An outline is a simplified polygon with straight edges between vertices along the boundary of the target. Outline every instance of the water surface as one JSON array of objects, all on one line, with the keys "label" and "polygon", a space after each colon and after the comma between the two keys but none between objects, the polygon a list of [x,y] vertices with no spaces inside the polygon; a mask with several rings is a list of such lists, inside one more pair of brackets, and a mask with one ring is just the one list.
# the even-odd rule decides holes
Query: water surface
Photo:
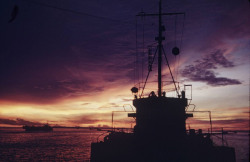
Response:
[{"label": "water surface", "polygon": [[24,130],[20,128],[0,128],[0,160],[3,161],[89,161],[90,153],[90,145],[92,141],[96,141],[97,137],[104,132],[100,132],[86,129],[69,129],[55,128],[53,132],[36,132],[34,133],[24,132]]},{"label": "water surface", "polygon": [[[88,162],[90,157],[90,150],[91,142],[96,142],[98,137],[100,136],[99,140],[101,140],[104,135],[101,135],[106,132],[86,129],[60,128],[54,128],[54,132],[46,132],[32,133],[26,132],[21,128],[0,128],[0,161],[66,161],[81,161]],[[236,152],[236,158],[237,162],[249,162],[249,138],[248,133],[237,132],[239,133],[231,133],[224,136],[224,139],[226,139],[228,146],[234,147]],[[218,137],[213,137],[214,142],[218,145],[222,145],[222,142],[218,135]],[[224,145],[226,145],[225,141]]]}]

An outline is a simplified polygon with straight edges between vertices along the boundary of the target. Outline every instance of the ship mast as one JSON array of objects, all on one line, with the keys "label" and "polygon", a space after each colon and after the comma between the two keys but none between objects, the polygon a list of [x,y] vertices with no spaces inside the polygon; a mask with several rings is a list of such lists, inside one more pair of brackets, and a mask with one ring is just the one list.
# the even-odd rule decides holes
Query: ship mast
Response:
[{"label": "ship mast", "polygon": [[159,48],[158,53],[158,97],[161,97],[162,93],[162,39],[163,41],[162,32],[162,17],[161,0],[159,0],[159,34],[158,38],[155,39],[158,39],[158,50]]},{"label": "ship mast", "polygon": [[[143,12],[142,12],[135,16],[145,17],[143,16],[157,16],[158,18],[159,27],[158,28],[158,35],[155,39],[158,43],[158,49],[157,47],[158,57],[158,97],[161,97],[162,95],[162,52],[163,52],[168,66],[175,86],[176,91],[178,95],[179,96],[175,83],[170,67],[165,53],[162,45],[162,41],[166,39],[165,38],[162,33],[164,30],[165,32],[165,28],[162,24],[162,16],[167,15],[178,15],[180,14],[185,15],[185,13],[162,13],[162,0],[159,0],[159,12],[155,14],[147,14]],[[179,53],[179,49],[176,47],[174,47],[172,51],[172,52],[174,55],[178,55]],[[147,80],[149,76],[150,71],[149,69],[147,77],[142,90],[140,97],[144,94],[143,93]],[[131,90],[133,93],[137,93],[138,91],[139,90],[135,87],[134,86]],[[152,61],[151,66],[153,63]]]}]

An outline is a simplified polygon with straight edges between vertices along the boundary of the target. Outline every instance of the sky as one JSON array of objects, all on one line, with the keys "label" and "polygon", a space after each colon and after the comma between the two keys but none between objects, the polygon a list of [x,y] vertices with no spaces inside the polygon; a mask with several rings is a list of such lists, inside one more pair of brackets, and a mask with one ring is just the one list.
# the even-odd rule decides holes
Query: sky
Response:
[{"label": "sky", "polygon": [[[111,126],[111,111],[130,111],[134,110],[132,103],[134,97],[130,91],[133,86],[138,86],[137,82],[145,81],[148,63],[148,46],[155,50],[155,38],[157,34],[157,19],[153,17],[135,17],[139,12],[152,13],[158,13],[158,0],[136,0],[132,1],[124,0],[119,1],[109,0],[104,1],[98,0],[87,1],[73,0],[14,0],[0,2],[0,102],[0,126],[10,126],[35,125],[49,122],[51,125],[70,126],[89,126],[106,125]],[[196,111],[212,111],[213,128],[220,128],[244,130],[249,130],[249,98],[250,24],[250,3],[246,0],[195,0],[167,1],[163,0],[162,9],[164,13],[175,12],[185,12],[185,16],[163,16],[163,24],[167,30],[163,33],[166,38],[163,45],[175,79],[179,82],[181,91],[185,85],[192,84],[192,100],[188,110],[192,110],[195,106]],[[208,123],[208,113],[194,113],[195,118],[187,121],[190,127],[203,126]],[[177,95],[171,90],[173,85],[167,84],[171,79],[168,69],[164,61],[163,70],[163,90],[167,92],[167,96]],[[152,90],[156,91],[157,67],[155,60],[144,95],[146,95]],[[126,113],[117,112],[114,117],[116,126],[124,126],[135,121],[126,118]],[[180,54],[176,56],[171,55],[171,49],[176,46],[180,48]],[[191,97],[191,88],[187,87],[187,97]],[[16,16],[12,11],[17,6]],[[13,16],[13,20],[9,22]]]}]

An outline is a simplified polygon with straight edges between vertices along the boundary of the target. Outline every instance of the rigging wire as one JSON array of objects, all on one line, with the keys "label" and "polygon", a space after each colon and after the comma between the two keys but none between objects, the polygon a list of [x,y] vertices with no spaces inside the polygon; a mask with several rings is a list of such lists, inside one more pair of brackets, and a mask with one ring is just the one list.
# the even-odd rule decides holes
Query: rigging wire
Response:
[{"label": "rigging wire", "polygon": [[137,72],[138,61],[137,63],[138,57],[138,51],[137,36],[137,16],[136,19],[136,28],[135,33],[136,31],[136,43],[135,41],[136,45],[136,52],[135,56],[134,69],[134,85],[136,81],[137,83],[138,81],[137,73],[138,71]]},{"label": "rigging wire", "polygon": [[168,67],[173,81],[177,95],[179,96],[179,93],[176,86],[174,78],[172,74],[172,72],[167,58],[166,55],[164,48],[162,48],[162,50],[164,54]]},{"label": "rigging wire", "polygon": [[175,47],[176,45],[176,38],[177,26],[176,28],[177,24],[177,20],[178,16],[177,18],[178,15],[175,15]]},{"label": "rigging wire", "polygon": [[[182,48],[183,36],[185,25],[185,17],[186,17],[184,13],[183,18],[182,31],[181,35],[180,46],[180,51],[182,51]],[[176,76],[176,80],[178,80],[179,70],[180,59],[182,58],[180,58],[181,56],[180,54],[177,58],[177,69]]]},{"label": "rigging wire", "polygon": [[175,80],[177,80],[177,74],[176,76],[177,73],[177,69],[176,71],[177,67],[177,64],[176,66],[177,62],[177,56],[174,56],[174,74],[175,78],[174,76]]},{"label": "rigging wire", "polygon": [[95,18],[97,19],[101,19],[111,21],[125,24],[134,25],[134,24],[128,21],[123,21],[119,20],[106,17],[95,15],[83,12],[73,10],[69,9],[67,9],[60,7],[55,6],[44,3],[39,2],[35,1],[27,0],[22,0],[22,1],[30,3],[41,6],[50,8],[55,9],[62,11],[71,13],[75,14],[82,15]]},{"label": "rigging wire", "polygon": [[185,25],[185,18],[186,20],[185,16],[186,17],[184,13],[183,18],[182,31],[181,36],[180,49],[181,51],[182,46],[183,36]]},{"label": "rigging wire", "polygon": [[[176,45],[177,39],[176,41],[177,37],[176,39],[177,27],[177,19],[178,17],[177,16],[179,15],[175,15],[175,28],[174,26],[175,34],[175,43],[174,47],[176,47]],[[174,68],[175,80],[177,80],[176,69],[176,64],[177,60],[176,62],[177,58],[176,60],[177,56],[175,54],[174,58],[175,58],[174,64]]]},{"label": "rigging wire", "polygon": [[[141,20],[139,24],[139,21],[136,16],[136,73],[137,81],[139,84],[139,91],[142,90],[141,87],[140,83],[144,83],[144,63],[145,57],[144,59],[145,51],[145,24],[144,17],[141,17]],[[142,41],[138,41],[139,36],[142,37]],[[142,10],[141,14],[145,14]],[[142,30],[139,30],[140,29]],[[142,32],[139,32],[140,31]]]},{"label": "rigging wire", "polygon": [[136,77],[135,75],[136,79],[135,77],[136,82],[140,85],[138,85],[139,87],[138,86],[139,90],[139,93],[141,89],[140,86],[141,88],[140,83],[140,78],[139,63],[139,58],[138,43],[138,20],[136,16],[136,57],[135,55],[136,58],[135,65],[136,63],[135,67],[136,65],[135,69],[135,73]]},{"label": "rigging wire", "polygon": [[[142,92],[140,96],[141,99],[142,96],[144,91],[148,78],[151,71],[149,70],[145,81],[143,87]],[[158,45],[154,55],[153,59],[151,63],[151,67],[153,63],[155,59],[155,57],[156,55],[158,50]]]},{"label": "rigging wire", "polygon": [[142,40],[143,38],[142,44],[142,48],[141,63],[141,69],[142,67],[141,74],[141,80],[143,83],[144,73],[144,17],[146,16],[143,16],[142,19],[142,33],[143,31],[142,36],[143,37]]}]

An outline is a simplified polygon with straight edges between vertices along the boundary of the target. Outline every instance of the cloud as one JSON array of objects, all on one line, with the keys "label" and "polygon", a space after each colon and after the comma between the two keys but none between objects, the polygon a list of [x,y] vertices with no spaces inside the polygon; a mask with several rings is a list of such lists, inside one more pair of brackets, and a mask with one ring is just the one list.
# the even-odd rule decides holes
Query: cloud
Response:
[{"label": "cloud", "polygon": [[75,124],[96,124],[100,122],[100,123],[105,122],[110,122],[111,113],[109,112],[107,113],[90,113],[79,115],[71,116],[70,119],[65,119],[69,122]]},{"label": "cloud", "polygon": [[239,125],[240,124],[241,125],[245,125],[247,128],[248,123],[248,119],[230,119],[232,120],[229,119],[227,120],[215,120],[214,119],[213,124],[219,124],[232,125],[233,127],[234,124]]},{"label": "cloud", "polygon": [[[15,26],[8,26],[2,22],[3,30],[1,30],[2,37],[1,41],[0,72],[1,77],[0,84],[0,99],[5,100],[42,103],[54,102],[62,99],[95,94],[91,92],[101,92],[110,88],[121,86],[126,82],[131,83],[134,73],[132,70],[135,51],[135,38],[134,17],[142,8],[149,13],[157,11],[158,4],[152,1],[147,0],[147,4],[145,1],[138,1],[131,3],[125,2],[103,3],[98,1],[94,2],[80,2],[76,5],[70,6],[75,10],[79,11],[83,10],[87,13],[100,16],[104,14],[111,19],[116,19],[121,21],[116,22],[105,19],[97,19],[92,17],[76,15],[63,12],[56,10],[45,10],[45,8],[38,8],[39,12],[31,8],[24,6]],[[169,10],[178,11],[187,11],[187,29],[184,33],[188,39],[184,42],[190,44],[190,48],[195,46],[204,49],[203,43],[209,49],[222,41],[217,41],[226,38],[241,38],[245,35],[249,37],[247,16],[242,16],[246,10],[242,13],[242,7],[236,7],[237,10],[229,6],[245,6],[244,4],[234,1],[230,2],[228,6],[222,5],[214,12],[215,5],[225,3],[224,1],[215,3],[205,2],[198,3],[194,0],[187,2],[178,2],[163,3],[163,8],[167,13]],[[206,71],[210,78],[209,84],[216,82],[222,85],[233,84],[238,84],[239,81],[226,78],[217,78],[215,74],[211,69]],[[168,22],[166,36],[167,40],[174,37],[174,16],[170,22],[164,18],[164,22]],[[145,34],[145,40],[153,41],[155,34],[152,30]],[[179,16],[178,21],[177,35],[181,33],[182,20]],[[216,63],[223,64],[227,67],[232,66],[223,59]],[[154,29],[157,25],[150,27],[146,26],[145,31]],[[225,12],[224,7],[228,9],[233,9],[233,12]],[[207,33],[204,37],[193,33]],[[28,17],[24,17],[23,13],[30,13]],[[152,18],[152,21],[157,22],[157,19]],[[124,22],[131,21],[132,25]],[[6,4],[2,11],[6,11]],[[193,40],[195,35],[196,37],[197,42]],[[166,54],[170,50],[166,48]],[[174,55],[168,60],[174,59]],[[66,6],[62,1],[62,6]],[[51,15],[49,19],[47,15]],[[169,8],[169,5],[174,7]],[[220,17],[217,18],[218,13]]]},{"label": "cloud", "polygon": [[0,124],[16,125],[42,125],[42,123],[29,121],[19,118],[15,119],[17,120],[5,119],[1,119],[0,117]]},{"label": "cloud", "polygon": [[[248,130],[249,126],[249,121],[246,117],[246,119],[240,118],[236,118],[234,119],[222,119],[212,120],[212,126],[214,131],[219,130],[221,130],[221,128],[232,130]],[[192,128],[199,129],[206,129],[210,127],[209,123],[211,123],[207,120],[201,120],[193,118],[189,118],[186,124]]]},{"label": "cloud", "polygon": [[[107,112],[97,113],[98,112],[92,113],[88,113],[77,115],[65,116],[64,121],[73,125],[88,124],[96,124],[105,123],[111,125],[111,121],[112,113],[111,111],[105,111]],[[132,123],[130,122],[135,120],[134,119],[126,117],[128,112],[122,111],[123,112],[115,111],[113,115],[113,119],[115,123]]]},{"label": "cloud", "polygon": [[121,107],[121,105],[116,103],[107,103],[102,105],[98,108],[100,109],[104,109],[117,108]]},{"label": "cloud", "polygon": [[[132,34],[127,34],[124,28],[118,28],[122,31],[113,31],[109,32],[103,29],[93,36],[86,37],[78,42],[66,42],[62,40],[58,41],[55,40],[54,43],[45,41],[42,44],[33,42],[32,43],[20,41],[20,45],[16,42],[13,47],[6,46],[3,50],[1,48],[0,71],[1,76],[0,85],[0,96],[1,100],[5,100],[22,102],[43,103],[53,103],[61,100],[70,98],[88,96],[98,92],[101,92],[107,89],[112,85],[114,87],[121,84],[121,82],[132,80],[133,74],[131,71],[133,64],[131,53],[133,52],[133,41],[128,41]],[[48,35],[52,40],[54,35]],[[100,24],[98,28],[102,28]],[[60,44],[64,42],[64,46]]]},{"label": "cloud", "polygon": [[185,77],[193,81],[198,81],[207,83],[208,85],[215,86],[221,86],[234,85],[241,84],[241,82],[240,81],[236,79],[232,79],[224,77],[217,77],[215,72],[213,70],[217,69],[220,67],[227,68],[231,68],[236,66],[223,55],[225,51],[221,50],[217,50],[209,55],[207,55],[201,59],[194,61],[194,64],[188,65],[183,69],[181,73],[183,77]]},{"label": "cloud", "polygon": [[61,99],[66,99],[83,96],[87,94],[88,94],[89,96],[90,92],[95,93],[102,92],[105,88],[101,85],[93,85],[89,80],[82,78],[80,79],[72,77],[73,78],[61,80],[54,80],[54,78],[47,79],[50,81],[37,81],[24,83],[22,80],[21,82],[17,81],[9,84],[4,84],[0,85],[1,89],[1,91],[0,95],[2,99],[11,100],[22,102],[38,103],[42,104],[43,103],[52,103],[60,100]]},{"label": "cloud", "polygon": [[[228,48],[232,48],[232,44],[228,43],[233,40],[248,40],[248,42],[246,41],[239,43],[240,44],[249,45],[250,32],[248,28],[250,24],[249,18],[249,7],[246,1],[241,1],[233,0],[229,1],[221,0],[211,4],[211,1],[201,1],[203,2],[191,1],[186,4],[188,5],[179,5],[185,7],[184,10],[187,14],[185,27],[186,27],[184,35],[187,35],[188,42],[186,40],[184,45],[189,44],[188,40],[190,43],[189,49],[196,48],[201,51],[209,50],[215,47],[227,46]],[[199,46],[193,46],[196,44]],[[225,2],[227,5],[225,6]],[[194,10],[192,9],[197,8]]]}]

